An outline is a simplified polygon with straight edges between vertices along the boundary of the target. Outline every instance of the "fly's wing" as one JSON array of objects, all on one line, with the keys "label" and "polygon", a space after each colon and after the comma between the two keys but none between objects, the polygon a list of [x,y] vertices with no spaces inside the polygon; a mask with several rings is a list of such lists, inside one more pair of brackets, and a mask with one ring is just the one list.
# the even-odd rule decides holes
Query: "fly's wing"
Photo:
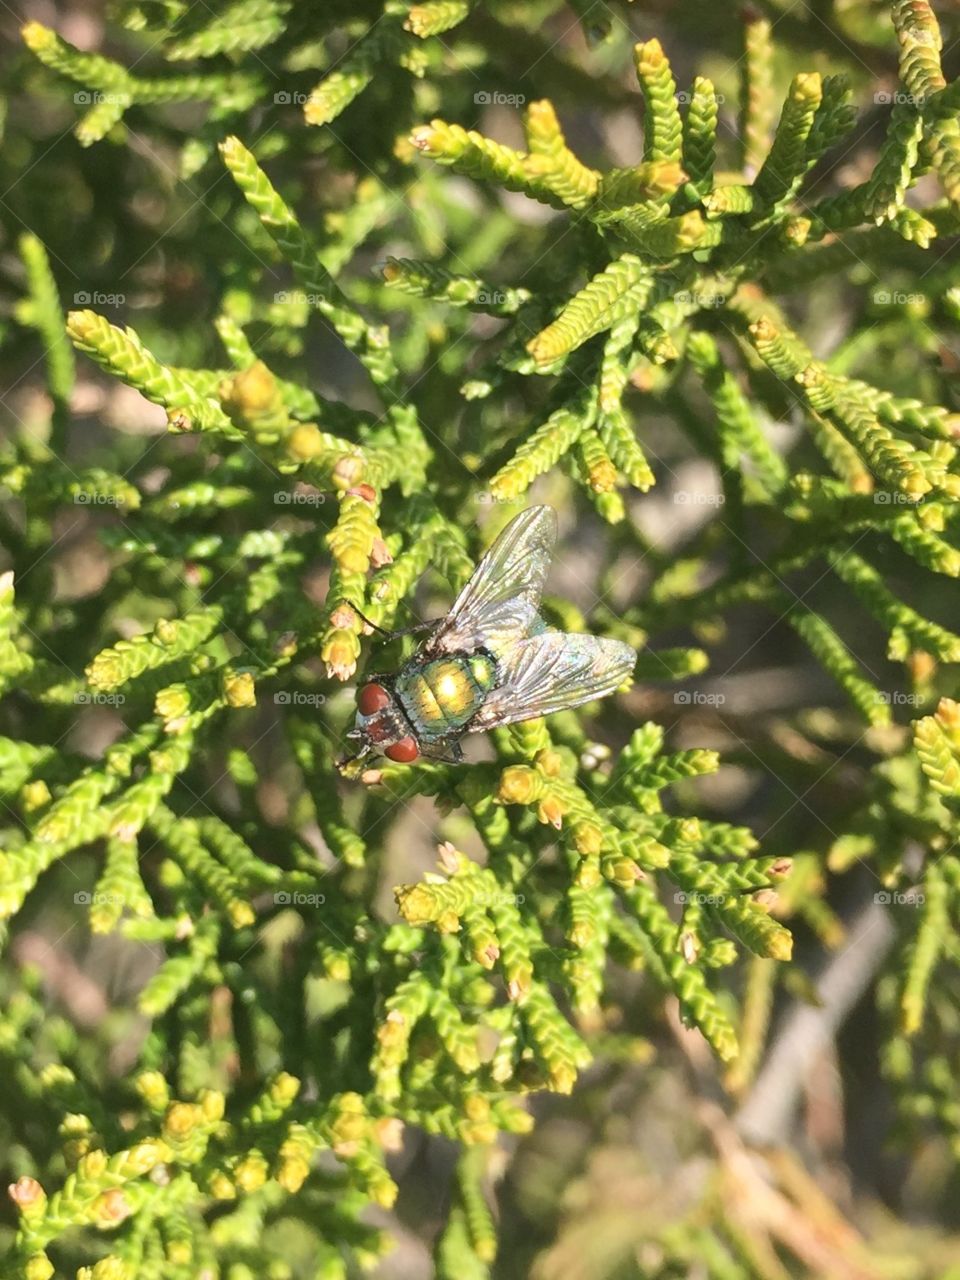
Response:
[{"label": "fly's wing", "polygon": [[449,614],[421,649],[424,656],[486,648],[497,657],[540,625],[538,610],[557,532],[556,514],[550,506],[540,505],[520,513],[508,524],[482,558],[471,578],[455,601]]},{"label": "fly's wing", "polygon": [[614,639],[553,631],[546,631],[518,642],[500,660],[500,683],[487,697],[468,727],[471,732],[551,714],[610,694],[632,673],[638,656],[630,645]]}]

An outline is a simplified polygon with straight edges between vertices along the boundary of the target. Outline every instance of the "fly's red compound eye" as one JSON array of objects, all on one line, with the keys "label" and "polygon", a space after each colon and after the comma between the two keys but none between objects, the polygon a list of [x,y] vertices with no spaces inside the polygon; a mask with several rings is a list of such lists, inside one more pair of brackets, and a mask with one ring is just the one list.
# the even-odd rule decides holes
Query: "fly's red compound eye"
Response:
[{"label": "fly's red compound eye", "polygon": [[358,698],[358,711],[364,716],[371,716],[384,709],[390,704],[391,699],[389,693],[381,684],[371,683],[361,689]]},{"label": "fly's red compound eye", "polygon": [[386,747],[384,754],[393,761],[401,763],[409,763],[415,760],[419,754],[418,746],[414,738],[408,736]]}]

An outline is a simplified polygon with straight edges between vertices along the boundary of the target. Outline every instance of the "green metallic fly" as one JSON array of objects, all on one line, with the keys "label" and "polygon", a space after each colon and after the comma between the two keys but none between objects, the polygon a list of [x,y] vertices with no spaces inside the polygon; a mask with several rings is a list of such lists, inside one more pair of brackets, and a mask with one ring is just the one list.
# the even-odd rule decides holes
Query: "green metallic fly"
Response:
[{"label": "green metallic fly", "polygon": [[410,629],[433,631],[396,674],[371,676],[358,693],[356,724],[347,736],[361,743],[355,760],[377,749],[393,761],[408,763],[421,756],[462,760],[459,740],[466,734],[554,713],[611,694],[634,670],[636,650],[622,641],[549,629],[538,611],[557,533],[556,513],[542,504],[518,514],[504,529],[482,559],[445,618]]}]

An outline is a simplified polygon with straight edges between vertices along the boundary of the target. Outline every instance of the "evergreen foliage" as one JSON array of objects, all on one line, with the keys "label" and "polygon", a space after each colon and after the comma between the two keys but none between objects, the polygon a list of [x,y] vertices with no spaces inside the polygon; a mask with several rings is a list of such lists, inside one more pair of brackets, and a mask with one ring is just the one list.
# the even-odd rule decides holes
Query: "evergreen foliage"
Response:
[{"label": "evergreen foliage", "polygon": [[[86,52],[35,20],[25,26],[17,82],[76,121],[53,155],[24,119],[10,121],[9,178],[6,349],[44,389],[0,447],[2,825],[0,1062],[8,1098],[0,1129],[16,1217],[0,1228],[8,1273],[30,1280],[353,1275],[389,1251],[381,1213],[396,1203],[403,1136],[413,1130],[457,1143],[458,1157],[433,1254],[439,1277],[504,1276],[492,1189],[503,1151],[534,1127],[534,1096],[572,1093],[588,1066],[647,1061],[672,1012],[710,1048],[703,1066],[735,1103],[761,1070],[777,992],[796,993],[809,955],[844,946],[827,874],[858,884],[897,923],[893,958],[877,984],[884,1074],[905,1124],[960,1144],[956,1089],[960,793],[956,580],[960,575],[960,467],[954,335],[960,312],[960,90],[941,65],[942,31],[927,0],[849,5],[839,48],[810,58],[788,18],[745,17],[732,47],[685,84],[666,29],[655,39],[628,7],[448,0],[295,6],[287,0],[234,0],[222,7],[144,0],[115,5],[107,54]],[[567,535],[557,566],[573,582],[572,540],[589,544],[593,579],[545,601],[550,623],[625,639],[640,650],[633,688],[600,705],[494,731],[462,767],[435,761],[338,769],[358,678],[400,661],[373,633],[441,613],[505,520],[536,499],[559,507]],[[711,1190],[697,1207],[644,1226],[651,1275],[783,1276],[785,1258],[813,1267],[801,1241]],[[20,961],[25,935],[93,934],[139,962],[101,1026],[44,1006],[42,972]],[[826,680],[792,715],[739,724],[699,679],[716,654],[723,676],[771,632]],[[727,766],[777,777],[785,794],[734,813],[710,799]],[[861,1241],[830,1244],[837,1274],[875,1276],[877,1259]],[[899,65],[897,85],[875,95],[848,43]],[[781,1166],[769,1192],[814,1221],[811,1187]],[[697,519],[667,542],[652,536],[644,514],[655,500]],[[77,529],[99,571],[73,585],[59,553]],[[809,792],[848,771],[816,830],[798,823]],[[430,870],[395,855],[412,828],[424,829],[438,860]],[[614,147],[585,118],[640,121]],[[747,616],[754,638],[724,657],[725,636]],[[695,461],[716,474],[714,491],[688,480]]]}]

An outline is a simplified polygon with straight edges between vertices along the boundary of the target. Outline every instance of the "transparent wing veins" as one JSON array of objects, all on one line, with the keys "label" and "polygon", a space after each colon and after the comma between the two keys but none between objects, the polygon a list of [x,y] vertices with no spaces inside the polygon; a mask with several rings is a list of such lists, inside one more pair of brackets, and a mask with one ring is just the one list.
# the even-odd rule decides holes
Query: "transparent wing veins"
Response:
[{"label": "transparent wing veins", "polygon": [[556,515],[551,507],[540,505],[520,513],[507,525],[481,559],[474,573],[455,601],[448,616],[422,648],[430,654],[485,648],[498,657],[540,624],[538,611],[557,533]]},{"label": "transparent wing veins", "polygon": [[637,655],[631,646],[621,641],[584,634],[547,631],[517,642],[500,660],[500,685],[491,692],[469,726],[470,731],[485,730],[496,726],[548,715],[609,695],[633,673]]}]

